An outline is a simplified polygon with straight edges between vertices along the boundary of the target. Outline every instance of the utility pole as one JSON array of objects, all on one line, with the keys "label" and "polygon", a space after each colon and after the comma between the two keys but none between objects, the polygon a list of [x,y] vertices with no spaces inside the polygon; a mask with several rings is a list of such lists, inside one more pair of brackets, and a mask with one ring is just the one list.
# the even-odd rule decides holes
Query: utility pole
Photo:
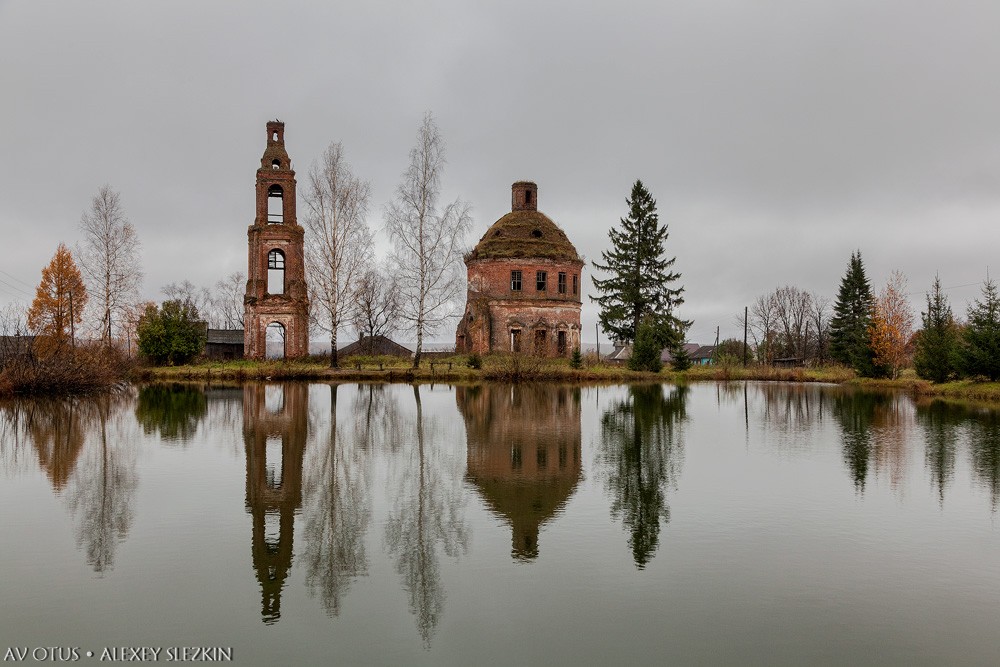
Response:
[{"label": "utility pole", "polygon": [[748,348],[747,344],[748,330],[748,307],[745,305],[744,326],[743,353],[743,366],[746,367],[747,366]]},{"label": "utility pole", "polygon": [[595,323],[595,336],[597,351],[598,362],[600,359],[600,354],[599,331],[599,323]]}]

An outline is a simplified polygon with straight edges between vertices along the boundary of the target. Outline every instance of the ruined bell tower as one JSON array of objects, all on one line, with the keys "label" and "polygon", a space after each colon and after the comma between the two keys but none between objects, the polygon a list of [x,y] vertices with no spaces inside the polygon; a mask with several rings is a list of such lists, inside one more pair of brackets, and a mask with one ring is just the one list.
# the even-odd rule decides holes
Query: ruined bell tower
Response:
[{"label": "ruined bell tower", "polygon": [[245,310],[245,357],[263,360],[267,355],[267,343],[270,336],[273,352],[281,342],[284,357],[293,358],[308,355],[308,297],[304,271],[304,230],[296,221],[295,174],[284,146],[284,123],[276,120],[267,123],[267,142],[256,177],[256,218],[248,230],[248,278],[244,300]]}]

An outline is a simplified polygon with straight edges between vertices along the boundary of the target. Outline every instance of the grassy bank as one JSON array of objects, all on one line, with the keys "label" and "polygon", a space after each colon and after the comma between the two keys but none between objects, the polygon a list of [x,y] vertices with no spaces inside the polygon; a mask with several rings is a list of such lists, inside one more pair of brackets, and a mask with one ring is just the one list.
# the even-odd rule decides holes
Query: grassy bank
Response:
[{"label": "grassy bank", "polygon": [[480,368],[472,368],[466,355],[456,356],[424,360],[419,368],[414,369],[410,360],[393,357],[353,357],[342,360],[338,368],[330,368],[328,360],[319,358],[293,361],[251,361],[205,362],[173,367],[147,367],[136,372],[134,379],[144,381],[213,380],[294,380],[397,382],[456,382],[495,381],[513,382],[534,381],[597,382],[627,382],[640,380],[651,381],[661,376],[651,373],[635,373],[622,367],[600,363],[590,364],[580,369],[572,369],[565,359],[542,359],[526,356],[504,355],[489,355],[483,358]]},{"label": "grassy bank", "polygon": [[483,357],[481,368],[470,367],[465,354],[423,361],[419,369],[413,369],[409,360],[392,357],[354,357],[343,360],[339,368],[331,369],[326,359],[315,358],[298,361],[253,361],[203,362],[173,367],[146,367],[133,372],[132,379],[142,381],[210,381],[288,380],[391,382],[475,382],[480,381],[521,382],[530,381],[620,383],[663,381],[682,383],[709,381],[751,381],[816,382],[855,386],[863,389],[904,391],[917,397],[1000,403],[1000,383],[977,382],[966,380],[935,385],[919,378],[910,369],[896,380],[860,378],[850,369],[840,366],[808,368],[778,368],[766,366],[695,366],[685,371],[663,370],[660,374],[633,372],[622,366],[598,362],[592,358],[580,369],[572,369],[566,359],[540,359],[526,356],[490,355]]}]

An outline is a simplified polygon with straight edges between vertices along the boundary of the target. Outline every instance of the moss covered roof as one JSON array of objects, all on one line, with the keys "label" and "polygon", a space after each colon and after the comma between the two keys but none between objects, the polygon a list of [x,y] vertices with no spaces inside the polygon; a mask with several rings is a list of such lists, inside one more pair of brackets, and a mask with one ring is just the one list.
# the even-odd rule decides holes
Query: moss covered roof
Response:
[{"label": "moss covered roof", "polygon": [[490,227],[476,246],[466,257],[467,261],[479,259],[535,258],[577,261],[583,261],[566,235],[549,217],[535,210],[517,210],[506,214]]}]

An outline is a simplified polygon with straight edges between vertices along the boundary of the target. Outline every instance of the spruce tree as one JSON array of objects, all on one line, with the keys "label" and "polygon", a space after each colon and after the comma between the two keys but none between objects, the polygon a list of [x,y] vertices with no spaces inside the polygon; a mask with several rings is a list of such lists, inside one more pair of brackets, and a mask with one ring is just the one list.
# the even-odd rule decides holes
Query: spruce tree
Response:
[{"label": "spruce tree", "polygon": [[656,328],[651,318],[644,318],[639,326],[635,342],[628,363],[629,369],[636,371],[647,371],[657,373],[662,369],[661,352],[662,346],[658,338]]},{"label": "spruce tree", "polygon": [[914,364],[918,376],[936,383],[947,381],[956,372],[956,352],[958,340],[957,329],[949,303],[941,288],[939,277],[936,276],[930,293],[926,294],[927,302],[927,310],[921,313],[922,328],[917,339]]},{"label": "spruce tree", "polygon": [[968,310],[968,322],[963,335],[960,350],[960,360],[963,372],[971,376],[984,376],[991,381],[1000,380],[1000,296],[997,292],[996,282],[987,279],[982,290],[983,300],[975,300]]},{"label": "spruce tree", "polygon": [[683,371],[687,370],[692,366],[692,362],[691,358],[683,344],[677,344],[671,349],[672,360],[671,365],[673,370],[678,371]]},{"label": "spruce tree", "polygon": [[655,200],[641,182],[637,179],[626,202],[629,208],[628,216],[621,219],[620,229],[612,228],[609,232],[612,248],[602,252],[603,263],[593,262],[594,268],[610,275],[604,279],[593,278],[594,285],[600,295],[592,298],[600,307],[599,319],[602,329],[618,341],[625,343],[636,341],[640,322],[648,316],[657,330],[656,338],[672,344],[682,342],[684,332],[690,323],[678,319],[674,314],[675,309],[683,303],[683,286],[671,287],[680,278],[680,274],[671,270],[676,258],[667,258],[664,245],[668,236],[667,226],[659,223]]},{"label": "spruce tree", "polygon": [[870,347],[869,330],[873,300],[870,285],[866,276],[860,251],[853,252],[848,269],[841,282],[830,325],[830,356],[835,360],[852,367],[861,375],[872,376],[879,373],[873,362],[873,354]]}]

